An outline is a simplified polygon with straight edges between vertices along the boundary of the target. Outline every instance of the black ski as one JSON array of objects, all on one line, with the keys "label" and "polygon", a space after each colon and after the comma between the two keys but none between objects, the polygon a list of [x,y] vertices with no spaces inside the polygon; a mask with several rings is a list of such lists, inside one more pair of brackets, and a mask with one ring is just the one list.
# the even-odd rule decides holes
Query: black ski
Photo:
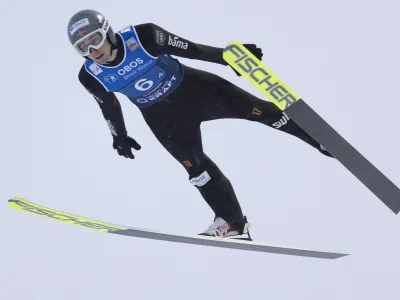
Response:
[{"label": "black ski", "polygon": [[400,189],[391,181],[339,134],[304,101],[301,99],[284,110],[293,120],[316,140],[327,149],[328,152],[332,155],[357,178],[373,193],[389,208],[397,215],[400,210]]}]

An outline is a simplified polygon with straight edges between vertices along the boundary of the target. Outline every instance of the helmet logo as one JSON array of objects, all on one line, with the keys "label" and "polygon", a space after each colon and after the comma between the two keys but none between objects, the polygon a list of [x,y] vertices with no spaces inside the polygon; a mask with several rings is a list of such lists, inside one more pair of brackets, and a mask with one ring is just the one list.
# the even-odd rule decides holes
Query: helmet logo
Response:
[{"label": "helmet logo", "polygon": [[81,37],[84,37],[82,36],[86,35],[86,31],[84,29],[80,29],[82,30],[79,30],[77,34]]},{"label": "helmet logo", "polygon": [[103,22],[103,29],[106,33],[108,30],[110,25],[109,24],[108,20],[105,20],[104,24]]},{"label": "helmet logo", "polygon": [[70,34],[72,35],[78,30],[85,26],[89,25],[90,24],[88,18],[84,18],[86,19],[83,19],[73,24],[69,29],[70,30]]}]

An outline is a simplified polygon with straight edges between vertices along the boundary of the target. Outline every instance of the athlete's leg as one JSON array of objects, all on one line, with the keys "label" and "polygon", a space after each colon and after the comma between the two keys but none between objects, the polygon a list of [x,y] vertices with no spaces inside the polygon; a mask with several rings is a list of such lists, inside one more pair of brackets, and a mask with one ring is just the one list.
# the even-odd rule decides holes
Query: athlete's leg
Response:
[{"label": "athlete's leg", "polygon": [[192,107],[202,114],[201,119],[202,121],[219,119],[224,118],[237,118],[249,120],[261,123],[273,128],[297,137],[312,146],[325,155],[332,157],[326,150],[321,148],[321,145],[277,107],[271,102],[263,100],[257,97],[224,79],[214,74],[192,68],[186,67],[185,71],[187,76],[197,84],[191,90],[195,99],[191,101]]},{"label": "athlete's leg", "polygon": [[215,217],[220,217],[233,226],[241,233],[245,223],[240,205],[230,182],[217,166],[203,151],[200,127],[200,124],[193,119],[189,120],[185,120],[183,115],[179,113],[172,114],[167,118],[169,108],[167,104],[162,104],[165,110],[163,114],[158,116],[145,116],[145,120],[158,140],[164,147],[184,168],[187,172],[190,181],[198,190],[215,214]]}]

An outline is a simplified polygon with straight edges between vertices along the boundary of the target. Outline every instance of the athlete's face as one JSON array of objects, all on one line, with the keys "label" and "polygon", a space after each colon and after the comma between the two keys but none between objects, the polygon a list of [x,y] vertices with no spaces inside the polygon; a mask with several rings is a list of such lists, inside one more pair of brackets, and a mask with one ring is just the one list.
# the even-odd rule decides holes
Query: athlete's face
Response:
[{"label": "athlete's face", "polygon": [[97,50],[92,48],[90,49],[91,54],[88,57],[94,61],[100,64],[106,63],[107,61],[111,60],[111,56],[110,54],[111,50],[111,46],[107,40],[105,40],[103,46],[98,49]]}]

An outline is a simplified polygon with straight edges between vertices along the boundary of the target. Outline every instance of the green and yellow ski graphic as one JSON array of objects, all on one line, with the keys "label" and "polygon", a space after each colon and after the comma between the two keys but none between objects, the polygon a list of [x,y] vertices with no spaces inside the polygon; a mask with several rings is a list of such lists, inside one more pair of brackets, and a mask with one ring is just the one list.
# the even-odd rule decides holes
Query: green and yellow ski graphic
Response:
[{"label": "green and yellow ski graphic", "polygon": [[19,210],[27,212],[43,217],[63,222],[64,223],[70,224],[87,228],[92,229],[103,232],[110,232],[118,230],[127,230],[128,228],[123,227],[101,222],[86,218],[63,212],[53,209],[37,205],[26,200],[21,198],[13,198],[8,201],[8,205],[13,208]]},{"label": "green and yellow ski graphic", "polygon": [[230,65],[252,84],[278,107],[282,110],[286,109],[301,98],[283,82],[266,66],[262,63],[248,50],[244,46],[238,42],[232,42],[224,49],[223,56],[224,60]]}]

